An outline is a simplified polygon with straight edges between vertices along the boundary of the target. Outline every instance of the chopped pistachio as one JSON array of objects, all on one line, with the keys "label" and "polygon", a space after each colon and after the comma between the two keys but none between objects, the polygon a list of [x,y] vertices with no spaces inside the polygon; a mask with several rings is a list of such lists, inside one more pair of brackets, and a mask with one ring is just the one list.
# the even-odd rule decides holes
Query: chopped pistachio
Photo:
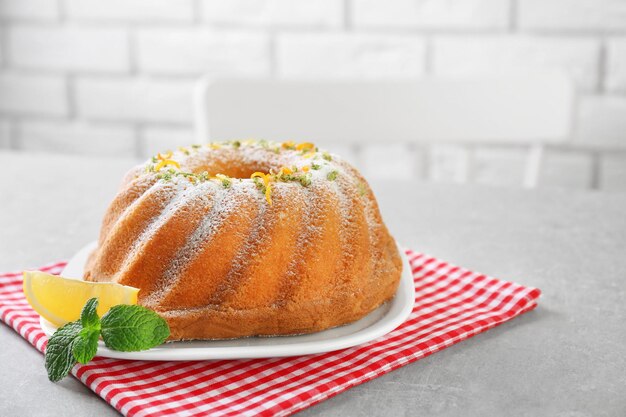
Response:
[{"label": "chopped pistachio", "polygon": [[265,192],[265,188],[266,188],[263,182],[259,177],[255,177],[254,179],[253,177],[253,181],[257,187],[257,188],[261,189],[264,194]]},{"label": "chopped pistachio", "polygon": [[310,174],[306,174],[308,175],[303,175],[299,177],[299,181],[302,186],[307,187],[311,185],[311,178]]},{"label": "chopped pistachio", "polygon": [[223,187],[225,188],[229,188],[232,184],[231,178],[223,174],[216,174],[216,178],[220,180]]},{"label": "chopped pistachio", "polygon": [[335,170],[331,171],[327,174],[327,179],[331,181],[337,180],[336,179],[339,173]]},{"label": "chopped pistachio", "polygon": [[367,193],[367,189],[366,185],[362,182],[359,182],[357,186],[358,191],[360,196],[362,197],[363,196]]},{"label": "chopped pistachio", "polygon": [[326,161],[331,161],[332,159],[331,155],[327,152],[324,152],[322,155],[323,159],[328,160]]},{"label": "chopped pistachio", "polygon": [[192,148],[197,150],[198,149],[202,146],[198,144],[192,144],[191,146]]},{"label": "chopped pistachio", "polygon": [[311,167],[314,170],[318,170],[322,167],[319,164],[313,163],[312,162]]},{"label": "chopped pistachio", "polygon": [[232,144],[234,148],[238,148],[241,147],[241,142],[238,140],[236,140],[232,142]]},{"label": "chopped pistachio", "polygon": [[172,179],[172,173],[169,171],[163,171],[158,174],[158,178],[161,179],[168,181]]}]

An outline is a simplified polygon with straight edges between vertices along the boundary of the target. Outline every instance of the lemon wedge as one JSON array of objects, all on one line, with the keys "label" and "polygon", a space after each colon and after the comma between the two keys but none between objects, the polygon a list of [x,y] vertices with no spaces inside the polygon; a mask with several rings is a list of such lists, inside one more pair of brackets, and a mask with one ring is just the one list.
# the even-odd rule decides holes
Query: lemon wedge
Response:
[{"label": "lemon wedge", "polygon": [[56,326],[60,326],[79,319],[82,308],[89,299],[95,297],[99,300],[97,312],[101,318],[112,306],[120,304],[136,304],[139,289],[114,283],[90,282],[53,275],[38,271],[25,271],[23,275],[23,291],[28,302],[37,313]]}]

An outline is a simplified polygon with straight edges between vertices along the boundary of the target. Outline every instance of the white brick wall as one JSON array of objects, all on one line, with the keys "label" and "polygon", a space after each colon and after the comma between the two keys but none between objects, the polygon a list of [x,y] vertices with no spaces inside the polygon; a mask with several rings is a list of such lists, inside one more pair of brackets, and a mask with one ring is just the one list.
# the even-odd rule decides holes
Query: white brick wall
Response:
[{"label": "white brick wall", "polygon": [[21,74],[10,72],[0,73],[0,113],[14,115],[24,115],[63,116],[68,114],[67,91],[66,83],[63,78],[55,76]]},{"label": "white brick wall", "polygon": [[413,148],[405,144],[382,144],[380,145],[372,145],[363,149],[358,165],[363,175],[367,178],[393,179],[399,176],[406,177],[415,177],[417,173],[416,164],[418,158]]},{"label": "white brick wall", "polygon": [[64,0],[65,12],[70,19],[96,21],[134,21],[148,23],[159,22],[191,22],[194,18],[194,13],[193,0],[80,0]]},{"label": "white brick wall", "polygon": [[535,71],[550,69],[564,70],[574,78],[582,89],[592,91],[598,84],[598,66],[600,43],[596,40],[577,37],[511,36],[456,35],[436,38],[434,42],[433,71],[438,74],[457,74]]},{"label": "white brick wall", "polygon": [[193,82],[184,80],[160,80],[144,78],[122,78],[116,79],[84,78],[78,80],[75,87],[77,112],[82,118],[94,120],[190,123],[192,116],[192,94]]},{"label": "white brick wall", "polygon": [[259,0],[255,1],[245,0],[201,0],[200,5],[203,20],[210,23],[227,25],[301,27],[335,28],[340,27],[344,19],[344,0]]},{"label": "white brick wall", "polygon": [[129,66],[128,36],[126,31],[121,29],[78,27],[36,27],[31,25],[23,26],[17,25],[9,28],[7,32],[8,58],[9,63],[16,68],[54,70],[100,72],[128,72]]},{"label": "white brick wall", "polygon": [[386,0],[383,5],[380,0],[353,0],[352,4],[354,25],[358,27],[434,29],[503,29],[508,26],[510,5],[508,0],[425,0],[421,1],[411,0]]},{"label": "white brick wall", "polygon": [[320,34],[315,33],[291,34],[280,35],[277,41],[277,61],[278,75],[285,78],[300,77],[311,78],[320,77],[343,78],[397,78],[416,77],[424,72],[425,46],[424,40],[417,36],[409,35],[391,35],[335,33]]},{"label": "white brick wall", "polygon": [[29,20],[33,19],[40,20],[45,20],[54,19],[58,17],[57,0],[0,0],[0,18],[6,20],[12,19],[19,20]]},{"label": "white brick wall", "polygon": [[607,65],[606,84],[605,82],[606,89],[615,92],[619,92],[626,93],[626,37],[609,40],[607,48]]},{"label": "white brick wall", "polygon": [[67,122],[32,121],[21,123],[18,127],[18,136],[20,140],[20,149],[42,152],[56,152],[99,155],[131,155],[135,153],[136,147],[134,132],[131,127],[93,125],[81,122]]},{"label": "white brick wall", "polygon": [[193,130],[189,128],[174,127],[168,126],[163,127],[160,126],[156,127],[147,127],[143,129],[140,135],[141,141],[143,145],[141,149],[142,150],[141,157],[146,158],[159,152],[163,152],[176,149],[180,146],[188,146],[189,144],[196,143]]},{"label": "white brick wall", "polygon": [[[227,77],[381,79],[413,78],[433,74],[464,74],[563,70],[574,78],[580,96],[574,107],[575,125],[567,144],[547,148],[539,176],[539,186],[581,188],[626,189],[626,0],[153,0],[0,0],[0,147],[36,151],[142,156],[193,142],[191,93],[194,81],[202,74]],[[483,143],[431,143],[358,146],[334,143],[320,143],[354,162],[370,177],[406,175],[438,181],[521,185],[530,145],[522,140],[519,144],[494,146]]]},{"label": "white brick wall", "polygon": [[204,29],[182,29],[174,31],[167,29],[147,29],[138,32],[138,45],[137,58],[140,71],[148,73],[175,74],[202,74],[240,76],[269,76],[270,72],[269,47],[269,39],[266,34],[257,32],[208,31]]},{"label": "white brick wall", "polygon": [[11,143],[11,125],[9,121],[0,119],[0,147],[4,147],[6,148],[10,147]]},{"label": "white brick wall", "polygon": [[626,96],[590,96],[581,98],[578,108],[579,111],[577,119],[578,123],[575,130],[575,141],[582,144],[595,148],[602,147],[626,149]]},{"label": "white brick wall", "polygon": [[520,24],[523,28],[550,30],[596,30],[600,31],[623,30],[626,25],[626,3],[622,0],[518,0],[518,8]]}]

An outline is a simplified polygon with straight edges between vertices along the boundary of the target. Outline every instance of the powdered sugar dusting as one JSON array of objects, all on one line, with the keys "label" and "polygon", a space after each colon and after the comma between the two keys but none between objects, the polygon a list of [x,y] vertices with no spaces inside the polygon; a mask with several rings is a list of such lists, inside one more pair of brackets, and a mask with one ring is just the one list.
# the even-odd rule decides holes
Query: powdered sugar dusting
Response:
[{"label": "powdered sugar dusting", "polygon": [[[338,237],[340,247],[349,247],[354,234],[355,209],[364,210],[369,228],[370,248],[378,243],[381,221],[369,187],[357,171],[338,156],[316,149],[312,151],[281,148],[280,144],[269,142],[254,142],[235,145],[232,141],[157,155],[134,172],[135,181],[158,178],[152,192],[162,192],[169,201],[157,216],[137,238],[121,269],[126,270],[149,240],[179,211],[206,212],[182,247],[172,254],[152,294],[147,294],[144,302],[155,305],[165,298],[176,283],[178,278],[201,253],[208,242],[212,241],[227,219],[242,207],[242,201],[253,201],[259,208],[250,214],[253,226],[241,237],[243,244],[230,261],[230,269],[217,293],[233,291],[248,262],[272,227],[268,222],[280,221],[280,216],[287,217],[294,207],[303,207],[297,238],[292,256],[285,268],[283,280],[288,286],[297,282],[296,272],[307,250],[323,233],[328,204],[326,196],[330,193],[336,198],[341,225]],[[249,177],[255,172],[272,174],[271,188],[274,204],[270,205],[260,187],[264,184]],[[308,178],[308,182],[284,180],[278,173],[285,169]],[[282,208],[278,216],[265,217],[266,212],[275,210],[277,206]],[[226,183],[218,174],[224,174],[229,179]],[[349,263],[349,253],[341,259]]]}]

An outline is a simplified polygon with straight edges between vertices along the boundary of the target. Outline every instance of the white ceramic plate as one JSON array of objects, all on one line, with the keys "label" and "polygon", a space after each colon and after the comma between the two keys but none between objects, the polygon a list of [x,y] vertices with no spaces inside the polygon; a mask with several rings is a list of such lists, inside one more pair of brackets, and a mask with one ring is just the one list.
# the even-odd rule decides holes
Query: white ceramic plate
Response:
[{"label": "white ceramic plate", "polygon": [[[414,304],[414,284],[406,256],[402,250],[403,270],[399,287],[395,297],[362,319],[351,324],[320,332],[305,335],[276,337],[256,337],[217,341],[192,341],[167,343],[147,351],[135,352],[120,352],[108,349],[100,340],[97,356],[113,358],[145,360],[194,360],[258,358],[295,356],[333,351],[354,346],[368,342],[386,334],[393,330],[406,320],[411,312]],[[88,255],[97,243],[93,242],[82,249],[72,258],[62,273],[66,277],[82,277],[84,266]],[[55,326],[41,317],[40,321],[43,331],[49,336],[56,330]]]}]

